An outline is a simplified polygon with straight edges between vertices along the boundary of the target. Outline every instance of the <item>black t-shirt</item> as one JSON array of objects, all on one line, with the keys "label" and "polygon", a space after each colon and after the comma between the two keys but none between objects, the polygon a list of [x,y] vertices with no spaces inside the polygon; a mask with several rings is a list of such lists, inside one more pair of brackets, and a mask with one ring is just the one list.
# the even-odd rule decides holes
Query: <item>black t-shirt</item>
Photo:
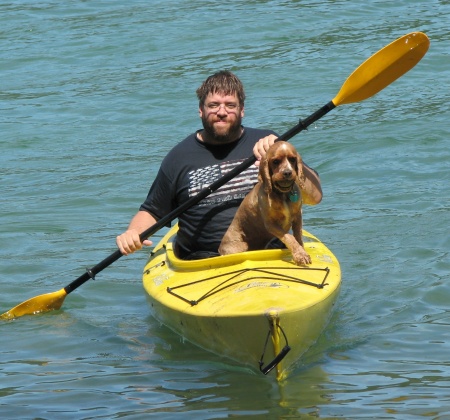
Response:
[{"label": "black t-shirt", "polygon": [[[145,201],[139,209],[149,212],[158,220],[182,204],[221,177],[227,172],[248,158],[253,155],[253,147],[258,140],[275,132],[268,130],[245,128],[243,134],[239,140],[230,144],[218,145],[206,144],[198,140],[197,133],[193,133],[173,148],[164,159],[158,173]],[[223,236],[231,222],[240,203],[257,182],[258,167],[253,165],[179,216],[179,231],[177,237],[177,246],[181,257],[197,251],[217,252],[219,246]]]}]

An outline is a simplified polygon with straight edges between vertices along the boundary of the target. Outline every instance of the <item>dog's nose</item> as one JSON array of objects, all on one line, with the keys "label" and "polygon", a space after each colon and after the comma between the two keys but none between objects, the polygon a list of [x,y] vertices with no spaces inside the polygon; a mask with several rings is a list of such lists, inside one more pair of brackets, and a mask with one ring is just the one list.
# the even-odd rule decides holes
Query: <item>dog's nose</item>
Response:
[{"label": "dog's nose", "polygon": [[292,174],[292,170],[290,169],[285,169],[283,172],[283,176],[286,178],[290,178]]}]

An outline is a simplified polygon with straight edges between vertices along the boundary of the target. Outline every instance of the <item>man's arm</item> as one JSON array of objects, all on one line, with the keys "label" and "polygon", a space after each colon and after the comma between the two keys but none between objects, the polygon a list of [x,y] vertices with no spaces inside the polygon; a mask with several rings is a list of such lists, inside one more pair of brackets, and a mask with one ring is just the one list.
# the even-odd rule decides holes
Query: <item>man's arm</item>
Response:
[{"label": "man's arm", "polygon": [[312,169],[303,163],[303,173],[305,177],[304,187],[305,188],[301,189],[302,200],[304,204],[313,205],[319,204],[321,201],[323,196],[322,192],[320,179],[317,173]]}]

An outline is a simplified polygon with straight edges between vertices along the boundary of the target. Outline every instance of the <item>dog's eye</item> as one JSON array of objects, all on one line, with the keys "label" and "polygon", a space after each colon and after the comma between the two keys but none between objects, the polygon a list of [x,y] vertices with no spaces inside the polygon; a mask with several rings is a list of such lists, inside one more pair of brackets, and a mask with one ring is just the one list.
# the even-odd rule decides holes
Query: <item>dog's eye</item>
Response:
[{"label": "dog's eye", "polygon": [[289,157],[288,159],[291,164],[295,164],[297,160],[296,157]]},{"label": "dog's eye", "polygon": [[280,164],[280,160],[278,159],[273,159],[272,162],[273,165],[278,166]]}]

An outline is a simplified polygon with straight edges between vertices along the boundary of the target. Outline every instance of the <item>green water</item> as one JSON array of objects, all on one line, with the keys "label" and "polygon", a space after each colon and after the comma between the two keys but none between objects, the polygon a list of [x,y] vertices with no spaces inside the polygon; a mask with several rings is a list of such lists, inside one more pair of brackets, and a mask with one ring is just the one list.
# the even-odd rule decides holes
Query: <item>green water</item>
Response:
[{"label": "green water", "polygon": [[0,1],[0,313],[35,295],[59,290],[115,250],[115,236],[122,231],[143,200],[164,154],[186,135],[200,127],[194,91],[207,75],[223,67],[235,71],[245,84],[247,93],[245,125],[285,131],[332,99],[348,75],[369,56],[398,37],[412,31],[424,31],[432,41],[429,52],[414,69],[374,97],[361,103],[339,107],[292,140],[305,160],[320,172],[325,196],[320,206],[304,208],[305,227],[324,241],[340,260],[344,281],[338,307],[327,330],[283,385],[197,348],[179,338],[151,317],[140,279],[148,251],[123,258],[68,296],[61,311],[0,323],[0,417],[22,419],[126,419],[313,418],[450,418],[450,264],[449,141],[450,4],[447,0],[409,1],[301,1],[265,0],[217,2],[197,1]]}]

